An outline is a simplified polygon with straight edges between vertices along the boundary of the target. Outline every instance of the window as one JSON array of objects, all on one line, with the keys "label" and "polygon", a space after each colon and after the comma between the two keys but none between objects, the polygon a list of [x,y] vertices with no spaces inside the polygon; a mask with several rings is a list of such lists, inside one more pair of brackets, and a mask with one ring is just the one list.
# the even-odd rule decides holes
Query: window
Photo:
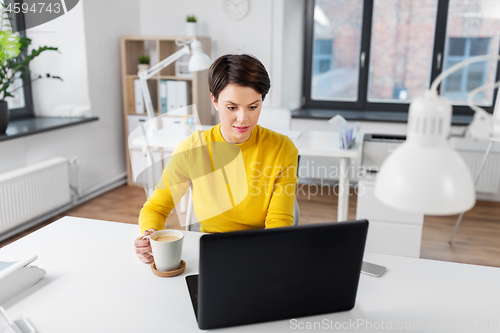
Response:
[{"label": "window", "polygon": [[[8,102],[10,111],[9,116],[10,120],[17,119],[34,117],[32,102],[31,82],[29,73],[26,73],[22,76],[18,76],[13,84],[9,87],[9,91],[13,92],[15,97],[9,97],[5,99]],[[21,10],[19,13],[13,14],[15,13],[9,14],[11,27],[12,25],[14,31],[21,31],[17,34],[26,38],[25,25],[25,20],[24,15]],[[6,0],[4,4],[14,3],[14,0]],[[27,55],[25,50],[22,54],[25,58]]]},{"label": "window", "polygon": [[[485,84],[487,75],[488,65],[486,61],[469,65],[457,71],[444,80],[442,91],[443,95],[450,99],[461,101],[466,101],[468,94],[474,89]],[[450,67],[471,57],[488,54],[489,46],[491,38],[455,38],[448,38],[448,48],[447,53],[446,68]],[[481,100],[485,97],[483,92],[475,96],[477,100]]]},{"label": "window", "polygon": [[318,0],[314,10],[314,31],[313,70],[310,77],[311,85],[311,99],[317,101],[358,101],[358,86],[359,68],[358,59],[360,51],[363,0],[339,1]]},{"label": "window", "polygon": [[[447,18],[443,65],[445,69],[456,63],[474,56],[499,53],[500,39],[498,32],[500,28],[500,21],[483,17],[480,5],[482,1],[449,0]],[[455,105],[466,105],[467,96],[470,91],[486,83],[493,83],[499,80],[497,61],[493,60],[471,64],[456,72],[446,79],[441,86],[441,94],[452,100]],[[491,111],[494,99],[493,89],[489,89],[475,96],[475,103],[487,107]]]},{"label": "window", "polygon": [[316,40],[314,50],[314,74],[316,75],[330,71],[332,66],[332,46],[333,40]]},{"label": "window", "polygon": [[431,72],[437,9],[438,0],[418,1],[411,1],[401,0],[389,2],[385,0],[375,0],[373,4],[371,31],[371,40],[368,82],[367,102],[405,103],[420,95],[428,88]]},{"label": "window", "polygon": [[[304,77],[303,83],[304,107],[310,109],[407,112],[409,103],[428,89],[432,81],[444,70],[457,63],[474,56],[488,54],[498,54],[500,47],[500,20],[483,17],[480,12],[481,1],[458,0],[316,0],[307,2]],[[455,106],[453,111],[458,114],[471,114],[472,112],[466,105],[467,94],[480,85],[494,82],[500,79],[497,61],[492,60],[470,65],[448,77],[441,86],[441,94],[450,99]],[[496,92],[492,88],[476,95],[476,102],[491,111]]]}]

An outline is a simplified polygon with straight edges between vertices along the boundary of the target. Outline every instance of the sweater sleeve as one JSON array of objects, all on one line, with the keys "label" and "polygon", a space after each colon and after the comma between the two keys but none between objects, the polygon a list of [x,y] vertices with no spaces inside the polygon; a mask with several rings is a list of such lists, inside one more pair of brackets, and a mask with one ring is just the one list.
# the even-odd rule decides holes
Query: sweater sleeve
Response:
[{"label": "sweater sleeve", "polygon": [[139,216],[139,224],[142,234],[146,230],[153,228],[157,230],[165,229],[165,221],[175,206],[184,195],[189,187],[189,180],[188,169],[190,154],[190,144],[186,138],[175,150],[168,159],[160,180],[156,186],[154,191],[141,210]]},{"label": "sweater sleeve", "polygon": [[265,228],[271,228],[289,226],[293,225],[293,212],[295,197],[297,177],[298,150],[290,139],[286,137],[281,148],[279,159],[282,163],[281,171],[275,181],[274,186],[265,221]]}]

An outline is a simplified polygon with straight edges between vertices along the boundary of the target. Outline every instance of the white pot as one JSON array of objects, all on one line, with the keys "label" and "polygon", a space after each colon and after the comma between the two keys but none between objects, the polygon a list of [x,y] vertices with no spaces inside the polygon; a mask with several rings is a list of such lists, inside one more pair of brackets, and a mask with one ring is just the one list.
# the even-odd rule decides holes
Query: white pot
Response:
[{"label": "white pot", "polygon": [[186,22],[186,35],[189,36],[196,36],[197,28],[197,23],[195,22]]},{"label": "white pot", "polygon": [[148,64],[138,64],[138,71],[144,71],[149,69],[150,67],[150,65]]}]

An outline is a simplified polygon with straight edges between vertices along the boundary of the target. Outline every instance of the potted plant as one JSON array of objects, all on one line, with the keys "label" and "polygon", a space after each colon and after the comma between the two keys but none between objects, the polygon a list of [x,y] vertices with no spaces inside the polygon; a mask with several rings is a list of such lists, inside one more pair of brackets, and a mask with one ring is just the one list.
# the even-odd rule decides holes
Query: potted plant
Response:
[{"label": "potted plant", "polygon": [[138,56],[138,71],[148,70],[150,66],[149,64],[150,62],[150,56],[148,55],[143,55],[145,54]]},{"label": "potted plant", "polygon": [[38,56],[43,52],[49,50],[57,51],[59,48],[44,46],[32,50],[29,55],[27,51],[31,43],[31,39],[15,34],[10,29],[10,25],[3,20],[10,20],[5,10],[5,5],[2,3],[2,8],[0,27],[0,134],[5,133],[9,119],[9,112],[8,103],[5,99],[8,97],[14,97],[13,93],[17,90],[24,87],[21,85],[14,89],[9,89],[15,82],[19,78],[24,75],[29,81],[33,81],[44,78],[53,78],[62,80],[60,77],[51,75],[47,73],[45,76],[39,75],[33,80],[29,80],[29,62]]},{"label": "potted plant", "polygon": [[189,36],[196,36],[197,24],[197,20],[195,16],[196,15],[188,15],[186,21],[186,35]]}]

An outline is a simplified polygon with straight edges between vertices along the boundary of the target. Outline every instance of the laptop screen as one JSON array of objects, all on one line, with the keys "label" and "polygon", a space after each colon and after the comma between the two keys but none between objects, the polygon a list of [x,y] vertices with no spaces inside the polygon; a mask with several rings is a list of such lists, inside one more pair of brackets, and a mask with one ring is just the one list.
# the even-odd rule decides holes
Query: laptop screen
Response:
[{"label": "laptop screen", "polygon": [[350,310],[354,308],[368,225],[368,221],[362,220],[283,228],[234,232],[203,235],[200,240],[200,260],[197,297],[192,295],[193,306],[197,307],[197,316],[199,327],[205,329],[224,327]]}]

